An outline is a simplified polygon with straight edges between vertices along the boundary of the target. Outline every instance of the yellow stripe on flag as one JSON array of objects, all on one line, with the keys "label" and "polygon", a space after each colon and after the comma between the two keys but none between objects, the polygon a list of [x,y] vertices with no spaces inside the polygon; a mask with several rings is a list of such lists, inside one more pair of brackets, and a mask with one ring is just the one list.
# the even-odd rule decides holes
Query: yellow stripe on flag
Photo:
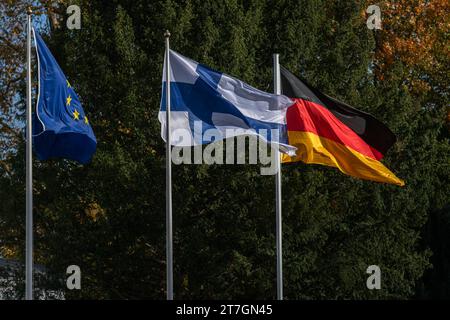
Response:
[{"label": "yellow stripe on flag", "polygon": [[379,161],[368,157],[342,144],[338,143],[326,138],[321,137],[313,133],[298,131],[288,131],[289,144],[298,148],[295,157],[291,157],[285,154],[282,155],[282,163],[301,161],[310,164],[318,164],[336,167],[344,173],[358,178],[397,185],[404,186],[404,181],[398,178],[387,168]]}]

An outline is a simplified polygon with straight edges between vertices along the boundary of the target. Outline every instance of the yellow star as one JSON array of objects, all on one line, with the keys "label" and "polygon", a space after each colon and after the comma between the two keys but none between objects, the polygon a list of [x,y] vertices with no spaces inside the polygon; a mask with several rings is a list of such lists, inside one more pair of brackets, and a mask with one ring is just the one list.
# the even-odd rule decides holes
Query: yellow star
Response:
[{"label": "yellow star", "polygon": [[85,124],[89,124],[88,118],[85,116],[84,119]]},{"label": "yellow star", "polygon": [[70,104],[72,100],[71,96],[69,95],[66,100],[66,105],[69,106],[70,106]]},{"label": "yellow star", "polygon": [[68,80],[66,80],[67,84],[67,87],[70,88],[71,88],[71,86]]},{"label": "yellow star", "polygon": [[79,120],[79,116],[80,116],[79,112],[76,110],[73,112],[74,120]]}]

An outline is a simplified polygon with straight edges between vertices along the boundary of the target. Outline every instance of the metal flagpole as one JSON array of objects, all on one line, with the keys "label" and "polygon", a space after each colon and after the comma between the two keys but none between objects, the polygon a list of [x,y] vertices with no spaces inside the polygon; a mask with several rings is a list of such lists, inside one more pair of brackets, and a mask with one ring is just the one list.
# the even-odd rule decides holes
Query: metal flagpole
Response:
[{"label": "metal flagpole", "polygon": [[166,52],[166,68],[165,72],[166,80],[166,252],[167,274],[167,300],[173,300],[173,244],[172,221],[172,197],[171,162],[171,145],[170,122],[170,61],[169,44],[170,32],[167,30],[164,35],[165,36]]},{"label": "metal flagpole", "polygon": [[[273,151],[277,153],[276,160],[277,171],[275,179],[276,193],[276,243],[277,265],[277,300],[283,300],[283,289],[282,246],[282,204],[281,181],[281,169],[280,152],[274,149]],[[279,58],[279,54],[273,54],[274,76],[274,93],[278,95],[281,94],[280,75]]]},{"label": "metal flagpole", "polygon": [[31,19],[32,11],[30,7],[28,7],[27,12],[27,88],[27,106],[26,117],[27,121],[26,126],[26,269],[26,294],[25,296],[26,300],[33,300],[33,195],[32,191],[33,187],[32,176],[32,117],[31,94],[31,27]]}]

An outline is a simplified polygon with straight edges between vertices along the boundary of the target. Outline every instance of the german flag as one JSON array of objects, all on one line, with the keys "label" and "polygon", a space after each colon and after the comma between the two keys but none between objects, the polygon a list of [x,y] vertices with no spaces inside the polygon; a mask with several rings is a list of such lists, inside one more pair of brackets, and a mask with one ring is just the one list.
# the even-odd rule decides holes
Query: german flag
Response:
[{"label": "german flag", "polygon": [[296,102],[288,108],[286,116],[289,144],[298,148],[295,157],[283,154],[281,162],[289,162],[302,161],[309,164],[321,164],[335,167],[344,173],[358,178],[404,186],[404,182],[398,178],[388,169],[380,161],[389,148],[395,143],[396,137],[385,125],[371,115],[355,109],[348,105],[326,95],[296,77],[285,68],[281,67],[281,83],[282,93]]}]

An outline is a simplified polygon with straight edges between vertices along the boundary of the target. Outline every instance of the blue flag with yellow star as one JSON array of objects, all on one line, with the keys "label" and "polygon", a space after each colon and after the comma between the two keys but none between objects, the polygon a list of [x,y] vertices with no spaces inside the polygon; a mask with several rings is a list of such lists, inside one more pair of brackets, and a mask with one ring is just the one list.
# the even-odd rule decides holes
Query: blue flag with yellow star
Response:
[{"label": "blue flag with yellow star", "polygon": [[38,95],[36,107],[33,117],[33,146],[38,159],[43,160],[54,158],[64,158],[74,160],[83,164],[90,161],[96,149],[97,141],[89,122],[78,97],[73,88],[65,76],[55,59],[38,33],[33,30],[38,55],[38,76],[39,82]]}]

